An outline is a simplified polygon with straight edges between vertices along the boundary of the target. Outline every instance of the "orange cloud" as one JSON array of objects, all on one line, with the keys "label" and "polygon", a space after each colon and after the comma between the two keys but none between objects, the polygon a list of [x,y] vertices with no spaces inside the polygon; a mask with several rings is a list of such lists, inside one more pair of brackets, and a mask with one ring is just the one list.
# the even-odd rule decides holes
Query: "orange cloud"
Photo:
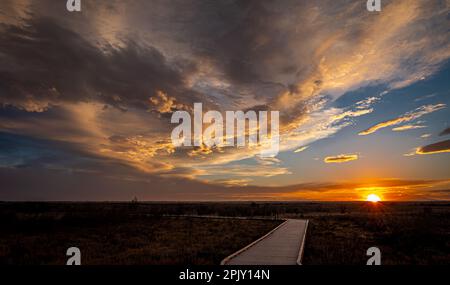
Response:
[{"label": "orange cloud", "polygon": [[292,200],[333,201],[358,201],[365,200],[368,193],[375,193],[382,196],[384,200],[397,201],[420,200],[449,200],[449,195],[448,186],[450,182],[448,179],[440,180],[404,180],[392,178],[386,178],[370,181],[357,181],[353,182],[347,181],[328,183],[307,183],[294,185],[283,187],[243,187],[230,193],[232,199],[255,200],[276,200],[285,201]]},{"label": "orange cloud", "polygon": [[327,163],[341,163],[356,160],[358,159],[358,155],[356,154],[342,154],[335,156],[331,156],[325,157],[324,162]]},{"label": "orange cloud", "polygon": [[419,118],[425,115],[444,108],[447,106],[444,104],[436,104],[434,105],[425,105],[420,107],[397,118],[379,123],[359,133],[359,135],[367,135],[375,132],[380,129],[387,127],[414,120]]},{"label": "orange cloud", "polygon": [[154,109],[160,113],[170,113],[174,111],[175,110],[189,110],[189,107],[182,104],[176,102],[176,98],[169,96],[165,93],[161,91],[158,90],[155,95],[155,96],[149,98],[150,104],[153,105]]}]

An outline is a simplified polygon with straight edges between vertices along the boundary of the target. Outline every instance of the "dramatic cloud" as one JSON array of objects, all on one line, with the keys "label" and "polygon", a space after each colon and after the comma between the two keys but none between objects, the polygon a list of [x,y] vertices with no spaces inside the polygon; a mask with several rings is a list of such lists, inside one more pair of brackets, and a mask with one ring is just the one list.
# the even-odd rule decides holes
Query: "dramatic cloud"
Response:
[{"label": "dramatic cloud", "polygon": [[416,152],[418,154],[430,154],[441,153],[450,152],[450,140],[447,140],[443,141],[428,145],[418,148]]},{"label": "dramatic cloud", "polygon": [[144,46],[131,40],[127,41],[124,47],[117,48],[109,46],[101,47],[95,46],[73,31],[62,26],[52,18],[33,18],[18,26],[4,26],[0,28],[0,48],[3,63],[0,69],[0,104],[5,105],[11,105],[32,112],[41,112],[47,110],[50,106],[68,102],[98,101],[106,103],[121,109],[125,109],[129,107],[148,108],[148,98],[162,91],[166,94],[173,94],[190,102],[195,102],[196,93],[185,87],[185,78],[193,71],[193,66],[185,65],[178,63],[170,63],[161,52],[150,46]]},{"label": "dramatic cloud", "polygon": [[[349,104],[337,104],[340,97],[365,88],[381,86],[382,90],[395,90],[427,78],[439,71],[450,56],[450,39],[447,26],[448,9],[446,1],[427,2],[416,0],[383,2],[383,13],[368,13],[364,2],[347,0],[338,2],[331,0],[306,1],[288,0],[279,2],[259,1],[203,1],[199,0],[107,1],[83,0],[83,12],[67,14],[64,1],[2,0],[0,7],[0,131],[61,148],[64,154],[55,154],[42,145],[48,157],[31,161],[41,149],[19,144],[23,149],[1,154],[5,167],[16,168],[28,165],[57,168],[65,168],[64,158],[77,165],[69,169],[82,170],[85,166],[76,157],[81,156],[89,162],[85,169],[102,172],[129,167],[126,178],[148,176],[161,183],[150,184],[159,191],[167,190],[162,181],[171,178],[210,190],[219,183],[229,186],[257,183],[258,178],[289,177],[293,163],[258,158],[262,147],[222,148],[174,148],[170,140],[171,129],[170,114],[177,110],[191,111],[194,102],[202,102],[205,110],[280,110],[280,153],[290,151],[299,152],[319,140],[324,140],[353,125],[363,116],[375,116],[375,104],[381,104],[383,95],[366,94]],[[423,106],[394,120],[384,122],[361,133],[370,134],[381,128],[411,121],[445,106],[445,104]],[[357,155],[330,157],[330,162],[342,162],[356,159]],[[103,186],[114,184],[108,178]],[[296,179],[308,179],[299,175]]]},{"label": "dramatic cloud", "polygon": [[436,111],[444,108],[447,106],[444,104],[437,104],[433,105],[425,105],[420,107],[397,118],[379,123],[359,133],[359,135],[366,135],[371,134],[375,132],[380,129],[391,126],[406,122],[412,121],[421,117],[425,115]]},{"label": "dramatic cloud", "polygon": [[341,155],[333,156],[329,156],[324,158],[324,162],[327,163],[341,163],[356,160],[358,159],[358,155],[356,154],[339,154]]}]

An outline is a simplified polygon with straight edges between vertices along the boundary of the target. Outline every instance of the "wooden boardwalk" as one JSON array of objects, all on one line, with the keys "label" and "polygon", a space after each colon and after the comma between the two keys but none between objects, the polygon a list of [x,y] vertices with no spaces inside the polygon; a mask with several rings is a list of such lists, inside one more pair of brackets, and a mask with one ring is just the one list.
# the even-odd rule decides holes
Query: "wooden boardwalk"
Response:
[{"label": "wooden boardwalk", "polygon": [[302,257],[308,221],[306,220],[289,219],[264,236],[240,250],[224,259],[220,264],[227,265],[300,265]]}]

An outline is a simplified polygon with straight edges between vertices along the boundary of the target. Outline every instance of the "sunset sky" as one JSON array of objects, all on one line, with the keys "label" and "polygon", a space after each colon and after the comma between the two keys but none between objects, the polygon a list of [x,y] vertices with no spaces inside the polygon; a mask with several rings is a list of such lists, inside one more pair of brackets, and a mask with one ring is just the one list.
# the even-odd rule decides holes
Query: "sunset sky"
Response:
[{"label": "sunset sky", "polygon": [[[152,1],[82,1],[82,12],[67,12],[65,1],[41,0],[1,0],[0,6],[0,200],[130,200],[134,197],[144,200],[364,200],[368,194],[375,193],[385,200],[450,200],[450,0],[382,1],[382,12],[367,12],[365,0],[345,1],[326,0],[312,1]],[[204,110],[275,110],[280,112],[280,154],[271,158],[260,158],[258,148],[245,147],[209,148],[174,148],[169,137],[175,125],[169,122],[175,110],[190,110],[196,102],[203,103]]]}]

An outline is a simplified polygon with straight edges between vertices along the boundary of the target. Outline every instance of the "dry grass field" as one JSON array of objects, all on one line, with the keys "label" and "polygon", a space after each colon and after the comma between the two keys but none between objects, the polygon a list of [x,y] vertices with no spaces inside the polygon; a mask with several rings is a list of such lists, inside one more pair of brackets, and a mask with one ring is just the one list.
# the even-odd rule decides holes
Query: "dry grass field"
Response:
[{"label": "dry grass field", "polygon": [[[382,254],[382,264],[450,264],[450,203],[351,203],[275,202],[253,203],[249,202],[211,203],[142,203],[0,203],[0,264],[65,264],[66,259],[65,252],[68,247],[77,246],[81,251],[83,264],[218,264],[220,260],[264,234],[281,222],[275,218],[305,218],[310,219],[303,264],[344,264],[365,265],[367,258],[366,249],[373,246],[380,247]],[[262,220],[227,219],[184,217],[178,215],[211,215],[233,217],[248,217],[267,218]]]},{"label": "dry grass field", "polygon": [[307,236],[304,260],[304,264],[343,264],[358,265],[365,264],[368,258],[365,254],[368,247],[377,246],[381,251],[383,265],[431,265],[450,264],[450,208],[448,204],[412,204],[382,203],[374,205],[369,204],[350,207],[343,205],[342,211],[322,215],[314,214],[305,216],[310,219],[310,225]]},{"label": "dry grass field", "polygon": [[215,219],[176,217],[146,217],[138,215],[111,213],[99,205],[97,212],[81,212],[77,213],[53,211],[19,213],[2,217],[2,226],[0,230],[0,264],[65,264],[67,258],[65,255],[67,248],[74,246],[81,250],[82,264],[97,265],[136,264],[143,265],[160,264],[164,265],[181,264],[219,264],[222,258],[234,252],[269,231],[280,222],[275,221],[227,219]]}]

